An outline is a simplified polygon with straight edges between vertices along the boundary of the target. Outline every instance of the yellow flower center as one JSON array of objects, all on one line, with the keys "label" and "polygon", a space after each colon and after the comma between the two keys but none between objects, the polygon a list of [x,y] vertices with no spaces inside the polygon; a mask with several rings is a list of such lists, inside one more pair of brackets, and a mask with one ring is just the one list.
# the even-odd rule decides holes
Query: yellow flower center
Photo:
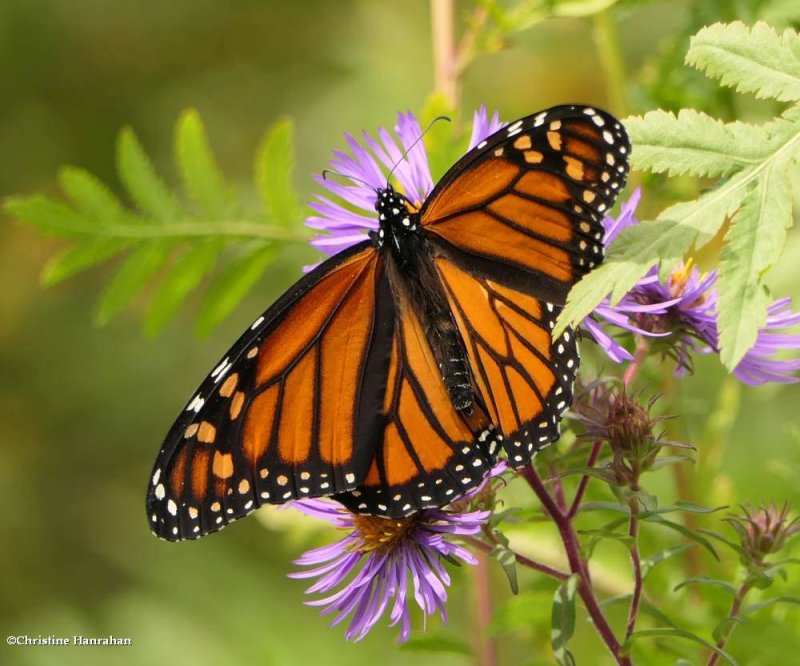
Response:
[{"label": "yellow flower center", "polygon": [[356,515],[354,519],[354,525],[360,536],[360,541],[352,549],[360,552],[369,552],[383,550],[392,550],[404,543],[420,522],[418,514],[400,519],[394,519],[365,515]]}]

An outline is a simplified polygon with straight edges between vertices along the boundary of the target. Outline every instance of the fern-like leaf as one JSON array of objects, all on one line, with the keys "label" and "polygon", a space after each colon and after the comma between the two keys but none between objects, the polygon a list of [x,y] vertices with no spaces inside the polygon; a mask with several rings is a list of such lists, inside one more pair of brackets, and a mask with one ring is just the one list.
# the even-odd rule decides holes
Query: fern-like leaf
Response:
[{"label": "fern-like leaf", "polygon": [[[794,106],[772,121],[757,126],[738,122],[726,124],[693,110],[684,110],[675,115],[660,110],[624,121],[632,136],[632,168],[660,173],[725,178],[694,201],[676,203],[660,213],[656,220],[625,229],[613,244],[605,264],[584,278],[572,291],[554,333],[559,334],[568,325],[577,325],[610,293],[614,304],[653,266],[660,263],[660,277],[665,278],[690,250],[701,248],[718,233],[727,219],[732,222],[724,240],[720,277],[719,323],[722,361],[732,370],[756,340],[758,328],[764,324],[768,302],[763,280],[765,273],[778,261],[792,217],[789,172],[800,158],[800,106]],[[703,29],[693,40],[688,60],[729,86],[782,100],[800,100],[800,57],[800,37],[790,30],[780,36],[762,23],[751,29],[737,22]]]},{"label": "fern-like leaf", "polygon": [[[63,167],[57,178],[67,201],[40,195],[8,197],[4,208],[21,222],[33,225],[42,233],[70,239],[73,244],[51,259],[42,270],[42,282],[49,286],[121,255],[125,255],[101,296],[95,311],[95,323],[106,324],[147,286],[162,276],[155,288],[143,322],[146,333],[155,334],[162,330],[191,294],[210,275],[212,284],[203,302],[197,329],[206,333],[223,319],[255,283],[283,243],[306,241],[307,235],[301,224],[302,212],[291,183],[292,147],[291,122],[282,119],[269,130],[258,152],[258,185],[263,197],[263,209],[248,212],[224,179],[216,163],[198,112],[190,109],[182,114],[176,126],[174,146],[175,160],[186,198],[171,190],[156,171],[131,127],[122,128],[117,141],[116,163],[119,179],[133,205],[129,207],[107,186],[83,168]],[[216,278],[212,273],[222,258],[227,267]]]}]

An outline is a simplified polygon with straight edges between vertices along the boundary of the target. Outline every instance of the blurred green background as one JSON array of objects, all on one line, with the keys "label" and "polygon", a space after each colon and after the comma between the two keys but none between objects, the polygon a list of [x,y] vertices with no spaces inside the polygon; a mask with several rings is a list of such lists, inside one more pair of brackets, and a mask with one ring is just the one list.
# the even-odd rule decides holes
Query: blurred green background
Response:
[{"label": "blurred green background", "polygon": [[[159,339],[144,338],[136,305],[103,329],[91,327],[92,305],[111,273],[110,267],[90,271],[53,289],[42,290],[37,274],[60,244],[6,220],[0,226],[0,622],[2,634],[128,636],[134,646],[114,648],[0,647],[0,662],[13,664],[353,664],[471,664],[471,656],[394,649],[394,631],[379,628],[358,645],[349,644],[315,610],[302,606],[303,583],[286,579],[293,557],[333,536],[290,512],[243,521],[221,535],[177,546],[158,541],[147,531],[143,495],[153,459],[177,410],[228,344],[299,275],[300,266],[315,259],[312,250],[300,246],[285,251],[230,319],[207,340],[193,335],[193,301]],[[119,190],[112,163],[116,131],[130,123],[159,167],[174,182],[170,139],[175,119],[186,106],[199,109],[223,171],[245,194],[252,189],[252,154],[266,127],[283,114],[296,119],[297,184],[304,196],[312,193],[311,173],[321,171],[333,147],[342,147],[342,133],[391,124],[397,110],[420,110],[433,86],[429,6],[423,1],[320,0],[4,0],[0,5],[0,194],[55,192],[57,167],[67,163],[85,167]],[[800,506],[800,435],[797,387],[742,388],[726,378],[715,359],[703,359],[670,398],[683,415],[676,428],[701,449],[694,499],[720,503],[787,499]],[[485,103],[509,120],[555,103],[578,101],[610,106],[591,19],[552,19],[512,36],[503,51],[478,58],[463,78],[463,110]],[[723,115],[731,108],[670,72],[672,87],[663,84],[665,61],[679,69],[691,25],[710,3],[666,2],[626,3],[614,14],[630,84],[628,112],[683,101],[690,92]],[[512,600],[501,573],[494,571],[501,664],[550,664],[547,627],[553,584],[524,573],[522,595]],[[730,647],[747,664],[780,664],[800,650],[798,610],[777,606],[739,630]],[[437,618],[429,621],[428,632],[469,642],[475,621],[469,571],[455,571],[447,630]],[[669,592],[664,600],[678,615],[699,618],[725,602],[702,597],[679,597]],[[623,554],[609,546],[607,590],[624,593],[628,581]],[[555,553],[555,542],[545,527],[518,530],[519,547]],[[600,649],[589,631],[581,627],[575,649],[579,663],[601,663]],[[800,297],[800,280],[786,267],[772,278],[776,293]],[[764,2],[720,3],[723,20],[757,10]],[[786,253],[800,261],[796,232]],[[663,663],[653,651],[641,663]],[[680,579],[664,574],[663,589]],[[472,4],[459,3],[461,17]]]}]

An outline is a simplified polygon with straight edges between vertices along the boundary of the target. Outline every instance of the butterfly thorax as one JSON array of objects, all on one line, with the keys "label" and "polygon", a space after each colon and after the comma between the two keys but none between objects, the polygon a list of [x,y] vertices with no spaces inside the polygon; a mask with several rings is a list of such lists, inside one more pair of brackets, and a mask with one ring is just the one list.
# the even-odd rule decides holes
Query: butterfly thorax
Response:
[{"label": "butterfly thorax", "polygon": [[388,184],[385,189],[379,191],[375,206],[379,217],[379,230],[369,233],[373,243],[387,258],[387,272],[396,301],[412,309],[422,325],[440,370],[453,406],[459,411],[467,414],[471,413],[474,394],[464,346],[454,321],[434,263],[434,247],[428,240],[420,225],[417,208]]}]

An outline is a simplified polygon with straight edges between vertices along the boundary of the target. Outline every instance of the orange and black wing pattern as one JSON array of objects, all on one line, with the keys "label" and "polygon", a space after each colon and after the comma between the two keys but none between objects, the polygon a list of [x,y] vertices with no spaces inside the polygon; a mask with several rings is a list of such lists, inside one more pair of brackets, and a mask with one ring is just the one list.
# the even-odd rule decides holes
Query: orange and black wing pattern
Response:
[{"label": "orange and black wing pattern", "polygon": [[386,391],[382,412],[384,430],[370,469],[358,489],[334,497],[353,512],[393,518],[403,517],[423,508],[446,505],[479,485],[495,461],[497,445],[496,434],[486,413],[477,406],[469,418],[455,410],[448,395],[442,376],[422,327],[415,313],[401,299],[398,305],[398,321],[393,344]]},{"label": "orange and black wing pattern", "polygon": [[556,305],[563,305],[570,288],[603,258],[603,214],[609,210],[627,178],[630,145],[624,129],[613,116],[592,107],[560,106],[526,117],[497,132],[465,155],[440,181],[420,211],[420,223],[445,254],[473,273],[514,287]]},{"label": "orange and black wing pattern", "polygon": [[446,258],[437,258],[436,264],[449,301],[452,313],[466,349],[475,388],[494,425],[511,464],[515,467],[526,465],[537,451],[558,438],[561,413],[572,403],[572,388],[579,361],[574,332],[568,329],[560,338],[553,340],[551,333],[560,308],[512,288],[486,278],[473,276]]},{"label": "orange and black wing pattern", "polygon": [[331,258],[304,278],[259,318],[224,357],[185,408],[170,431],[155,464],[146,497],[150,527],[157,536],[170,540],[196,538],[217,530],[266,503],[282,503],[294,498],[321,496],[354,489],[367,474],[383,430],[379,417],[383,405],[395,322],[393,302],[383,267],[383,259],[367,241]]}]

